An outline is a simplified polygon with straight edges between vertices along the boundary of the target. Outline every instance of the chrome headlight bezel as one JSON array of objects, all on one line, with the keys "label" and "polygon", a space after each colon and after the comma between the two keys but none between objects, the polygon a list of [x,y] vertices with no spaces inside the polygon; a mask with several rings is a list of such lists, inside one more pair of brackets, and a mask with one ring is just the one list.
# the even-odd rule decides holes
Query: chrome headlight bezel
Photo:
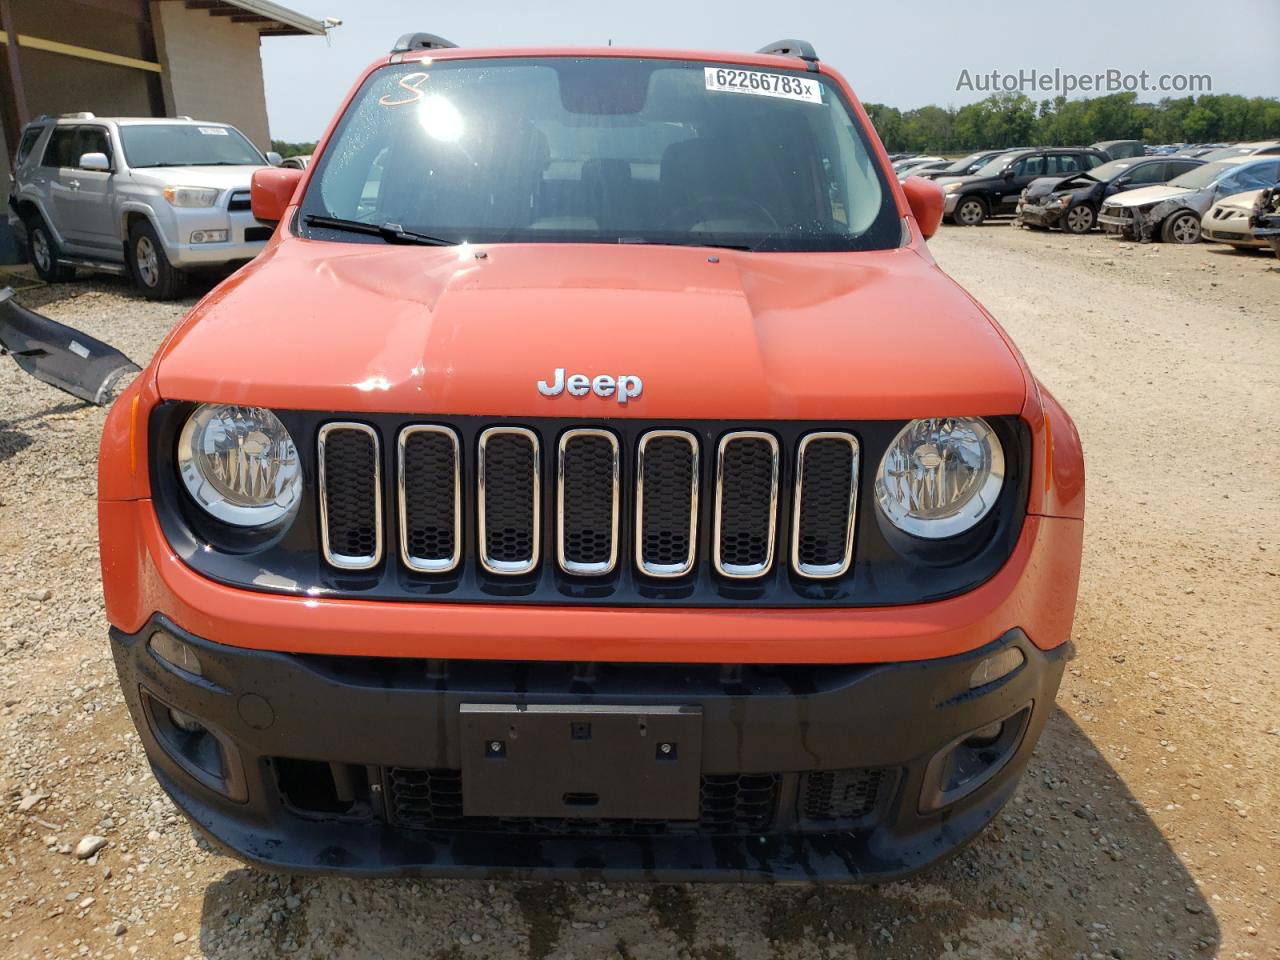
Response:
[{"label": "chrome headlight bezel", "polygon": [[[875,481],[875,501],[880,514],[897,529],[911,536],[930,541],[946,540],[966,534],[989,515],[999,502],[1006,475],[1005,451],[998,434],[985,419],[971,417],[915,419],[902,428],[885,450],[877,469]],[[977,459],[977,469],[960,497],[950,504],[932,511],[924,510],[904,499],[900,482],[889,480],[889,474],[900,475],[904,464],[912,463],[919,469],[919,447],[912,451],[905,450],[905,443],[916,438],[922,430],[926,436],[953,433],[957,429],[967,430],[973,437],[969,454]]]},{"label": "chrome headlight bezel", "polygon": [[[266,529],[281,526],[295,515],[303,499],[303,481],[302,466],[296,445],[287,428],[270,409],[240,405],[207,403],[197,406],[186,419],[178,438],[176,453],[176,468],[188,496],[200,509],[213,518],[234,527],[246,529]],[[274,436],[268,436],[260,429],[252,440],[260,445],[266,438],[285,463],[270,481],[270,489],[258,496],[231,489],[227,481],[210,470],[211,444],[217,440],[210,432],[220,430],[226,435],[228,422],[234,422],[238,417],[245,425],[256,420]]]}]

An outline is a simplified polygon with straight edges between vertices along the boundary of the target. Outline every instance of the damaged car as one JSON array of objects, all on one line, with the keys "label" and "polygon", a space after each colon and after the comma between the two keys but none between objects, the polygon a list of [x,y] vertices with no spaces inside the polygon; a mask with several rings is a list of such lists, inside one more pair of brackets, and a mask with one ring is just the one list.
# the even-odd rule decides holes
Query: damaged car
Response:
[{"label": "damaged car", "polygon": [[1023,188],[1042,177],[1073,175],[1087,171],[1106,163],[1110,158],[1102,152],[1088,148],[1036,148],[1038,149],[1009,151],[996,157],[970,176],[936,180],[943,188],[945,197],[944,214],[949,222],[963,226],[979,226],[989,217],[1014,214]]},{"label": "damaged car", "polygon": [[1195,243],[1201,239],[1202,217],[1217,200],[1231,195],[1272,186],[1280,179],[1280,157],[1252,156],[1215,161],[1189,171],[1161,186],[1149,186],[1117,194],[1105,202],[1097,219],[1107,233],[1146,242],[1159,238],[1166,242]]},{"label": "damaged car", "polygon": [[1097,213],[1105,200],[1117,193],[1145,186],[1167,183],[1171,179],[1202,165],[1203,161],[1191,158],[1152,157],[1114,160],[1087,172],[1066,177],[1047,177],[1035,180],[1022,193],[1015,213],[1016,223],[1024,226],[1061,229],[1078,234],[1092,230],[1096,224]]},{"label": "damaged car", "polygon": [[1202,236],[1207,241],[1227,244],[1238,250],[1266,249],[1269,245],[1265,238],[1256,238],[1253,234],[1250,222],[1255,206],[1266,190],[1255,190],[1225,197],[1214,204],[1202,219]]},{"label": "damaged car", "polygon": [[1249,221],[1253,238],[1266,242],[1280,259],[1280,184],[1260,193]]}]

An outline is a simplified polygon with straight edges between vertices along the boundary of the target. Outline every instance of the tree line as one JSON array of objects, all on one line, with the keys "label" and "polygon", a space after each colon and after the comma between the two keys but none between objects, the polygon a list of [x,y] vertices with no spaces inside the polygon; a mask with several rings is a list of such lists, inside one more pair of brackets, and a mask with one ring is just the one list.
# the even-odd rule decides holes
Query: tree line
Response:
[{"label": "tree line", "polygon": [[280,140],[271,140],[271,149],[285,158],[293,156],[307,155],[312,154],[317,142],[288,142]]},{"label": "tree line", "polygon": [[1104,140],[1135,139],[1149,144],[1242,141],[1280,138],[1280,99],[1225,94],[1163,99],[1155,103],[1139,103],[1134,92],[1069,100],[1062,96],[1037,102],[1022,94],[1002,93],[959,108],[932,105],[906,111],[873,102],[864,105],[888,152],[960,153],[987,148],[1082,145]]}]

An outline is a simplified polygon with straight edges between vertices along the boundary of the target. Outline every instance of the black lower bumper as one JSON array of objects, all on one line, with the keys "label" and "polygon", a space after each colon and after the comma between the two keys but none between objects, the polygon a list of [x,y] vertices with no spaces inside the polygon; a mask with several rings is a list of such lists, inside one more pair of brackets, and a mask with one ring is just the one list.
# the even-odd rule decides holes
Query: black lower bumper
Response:
[{"label": "black lower bumper", "polygon": [[[181,809],[217,844],[244,860],[283,871],[356,874],[702,880],[883,881],[920,870],[971,841],[1010,797],[1052,708],[1065,661],[1065,648],[1043,653],[1018,629],[973,653],[941,660],[870,666],[733,666],[450,662],[280,655],[208,643],[158,619],[134,636],[112,631],[112,646],[124,693],[157,778]],[[473,711],[502,714],[506,704],[565,715],[565,738],[591,732],[583,717],[606,715],[649,716],[657,738],[664,707],[698,717],[695,739],[681,748],[678,762],[695,764],[686,777],[691,811],[672,814],[672,798],[652,794],[667,818],[610,815],[609,800],[620,789],[643,795],[656,781],[622,758],[612,776],[568,772],[559,745],[545,744],[545,777],[597,777],[565,794],[565,802],[601,802],[601,812],[567,807],[559,817],[525,809],[516,789],[508,812],[465,753],[499,748],[488,739],[471,743]],[[159,630],[186,646],[151,640]]]},{"label": "black lower bumper", "polygon": [[1022,205],[1018,208],[1017,216],[1020,221],[1027,224],[1048,228],[1059,226],[1062,210],[1061,206],[1056,204],[1051,206]]}]

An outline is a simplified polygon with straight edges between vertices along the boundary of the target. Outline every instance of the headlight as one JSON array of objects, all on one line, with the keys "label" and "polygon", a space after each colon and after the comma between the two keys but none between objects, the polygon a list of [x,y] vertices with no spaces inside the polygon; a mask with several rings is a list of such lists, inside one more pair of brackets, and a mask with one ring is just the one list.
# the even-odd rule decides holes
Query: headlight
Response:
[{"label": "headlight", "polygon": [[1072,198],[1070,194],[1064,194],[1056,197],[1056,199],[1060,206],[1065,207],[1069,206]]},{"label": "headlight", "polygon": [[944,185],[944,193],[952,193],[957,191],[961,188],[962,184],[957,182],[955,182]]},{"label": "headlight", "polygon": [[302,482],[298,452],[286,428],[271,411],[261,408],[207,403],[197,408],[186,422],[178,442],[178,468],[186,488],[196,502],[213,517],[239,527],[258,527],[273,524],[292,514],[300,501]]},{"label": "headlight", "polygon": [[163,195],[167,202],[176,207],[205,208],[214,206],[221,191],[216,188],[211,188],[188,186],[170,186],[164,188]]},{"label": "headlight", "polygon": [[882,458],[875,486],[878,504],[885,517],[900,530],[923,539],[940,539],[961,534],[976,525],[994,507],[1003,483],[1005,468],[1003,449],[997,436],[983,420],[976,418],[939,418],[912,421],[899,433]]}]

